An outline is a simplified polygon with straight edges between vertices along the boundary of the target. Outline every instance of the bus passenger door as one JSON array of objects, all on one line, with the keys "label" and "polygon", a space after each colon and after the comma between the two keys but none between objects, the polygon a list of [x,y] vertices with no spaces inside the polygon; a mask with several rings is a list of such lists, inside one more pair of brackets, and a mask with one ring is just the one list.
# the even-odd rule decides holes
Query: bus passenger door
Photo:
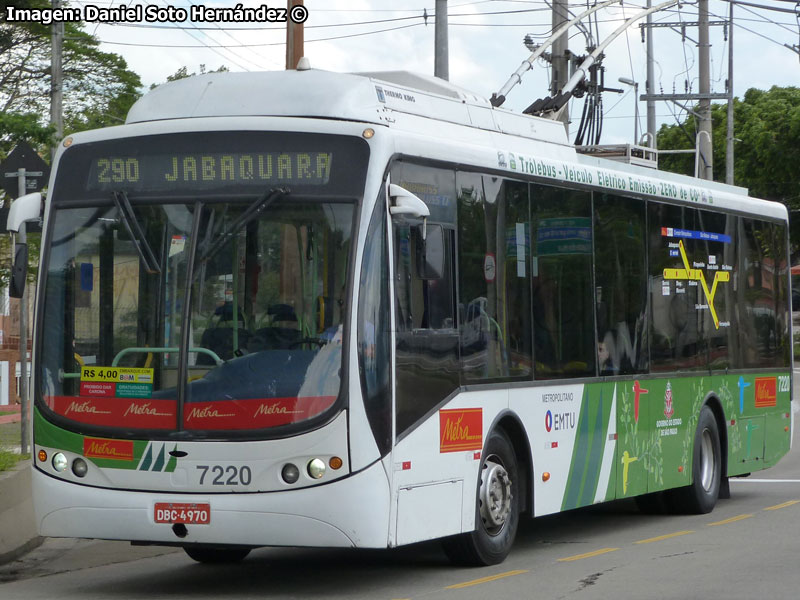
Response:
[{"label": "bus passenger door", "polygon": [[395,374],[395,442],[392,459],[394,512],[390,530],[390,545],[400,545],[460,533],[462,529],[462,506],[467,466],[463,453],[441,451],[439,408],[457,391],[459,384],[458,330],[456,324],[454,272],[455,248],[454,172],[400,163],[392,169],[392,181],[421,199],[431,211],[426,223],[420,218],[397,214],[392,217],[392,244]]}]

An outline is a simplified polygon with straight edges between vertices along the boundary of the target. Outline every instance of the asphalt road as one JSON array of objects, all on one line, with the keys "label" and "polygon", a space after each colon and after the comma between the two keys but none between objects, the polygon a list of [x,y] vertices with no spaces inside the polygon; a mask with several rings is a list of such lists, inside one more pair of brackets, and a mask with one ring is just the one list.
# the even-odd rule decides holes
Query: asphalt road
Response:
[{"label": "asphalt road", "polygon": [[720,501],[712,514],[692,516],[641,515],[631,501],[616,502],[544,518],[523,521],[512,555],[501,565],[476,570],[451,567],[435,542],[387,551],[361,551],[278,549],[257,549],[239,566],[211,566],[195,564],[180,551],[160,548],[138,548],[118,542],[51,540],[19,561],[0,568],[0,597],[4,600],[52,599],[241,598],[455,599],[517,598],[634,598],[797,599],[800,595],[800,442],[797,424],[792,451],[773,469],[756,473],[752,478],[732,481],[732,499]]}]

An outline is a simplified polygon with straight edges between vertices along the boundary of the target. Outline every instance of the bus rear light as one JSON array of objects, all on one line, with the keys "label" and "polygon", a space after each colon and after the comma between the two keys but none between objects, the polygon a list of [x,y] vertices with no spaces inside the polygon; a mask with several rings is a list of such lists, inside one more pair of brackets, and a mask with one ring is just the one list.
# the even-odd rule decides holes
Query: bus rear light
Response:
[{"label": "bus rear light", "polygon": [[288,484],[293,484],[297,482],[299,478],[300,474],[299,470],[296,465],[291,463],[287,463],[282,469],[281,474],[284,481]]},{"label": "bus rear light", "polygon": [[337,470],[341,468],[343,465],[343,461],[340,457],[336,456],[333,456],[329,461],[329,465],[333,470]]},{"label": "bus rear light", "polygon": [[88,466],[85,460],[81,458],[76,458],[72,464],[72,471],[75,476],[81,478],[85,477],[88,471]]},{"label": "bus rear light", "polygon": [[66,457],[63,453],[59,452],[53,456],[52,461],[52,465],[54,469],[58,472],[62,472],[66,470],[68,466],[68,461]]},{"label": "bus rear light", "polygon": [[319,479],[323,477],[326,469],[324,461],[318,458],[315,458],[308,462],[307,471],[310,477],[314,479]]},{"label": "bus rear light", "polygon": [[41,462],[45,462],[47,459],[47,455],[46,451],[42,450],[41,449],[38,453],[38,460]]}]

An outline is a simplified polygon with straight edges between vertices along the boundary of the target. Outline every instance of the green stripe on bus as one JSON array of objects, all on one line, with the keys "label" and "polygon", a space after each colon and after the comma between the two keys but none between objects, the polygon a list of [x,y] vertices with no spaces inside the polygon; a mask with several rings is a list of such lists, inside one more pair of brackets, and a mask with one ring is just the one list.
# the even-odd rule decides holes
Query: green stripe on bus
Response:
[{"label": "green stripe on bus", "polygon": [[584,388],[579,419],[577,427],[575,443],[569,476],[562,506],[562,510],[567,510],[578,507],[582,483],[587,465],[589,446],[589,410],[588,406],[589,386],[585,384]]}]

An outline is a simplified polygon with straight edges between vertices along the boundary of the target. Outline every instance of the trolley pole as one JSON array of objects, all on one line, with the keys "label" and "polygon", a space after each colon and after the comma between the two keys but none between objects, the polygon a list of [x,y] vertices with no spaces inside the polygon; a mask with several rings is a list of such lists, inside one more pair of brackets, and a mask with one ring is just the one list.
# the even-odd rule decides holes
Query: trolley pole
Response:
[{"label": "trolley pole", "polygon": [[449,51],[448,28],[448,15],[447,0],[436,0],[435,7],[435,46],[434,69],[434,76],[445,80],[449,80]]},{"label": "trolley pole", "polygon": [[[28,395],[27,366],[27,312],[28,286],[24,284],[22,297],[20,299],[20,340],[19,344],[20,358],[20,383],[19,388],[20,392],[21,434],[21,454],[28,454],[30,445],[30,424],[29,413],[30,407]],[[26,171],[24,167],[18,169],[18,199],[26,194]],[[26,244],[26,224],[23,222],[17,235],[17,241],[21,244]],[[9,375],[14,376],[13,372]]]},{"label": "trolley pole", "polygon": [[[303,23],[295,23],[287,17],[286,59],[286,70],[292,70],[296,69],[298,62],[304,55],[304,30]],[[287,14],[295,5],[303,5],[304,0],[287,0]]]}]

